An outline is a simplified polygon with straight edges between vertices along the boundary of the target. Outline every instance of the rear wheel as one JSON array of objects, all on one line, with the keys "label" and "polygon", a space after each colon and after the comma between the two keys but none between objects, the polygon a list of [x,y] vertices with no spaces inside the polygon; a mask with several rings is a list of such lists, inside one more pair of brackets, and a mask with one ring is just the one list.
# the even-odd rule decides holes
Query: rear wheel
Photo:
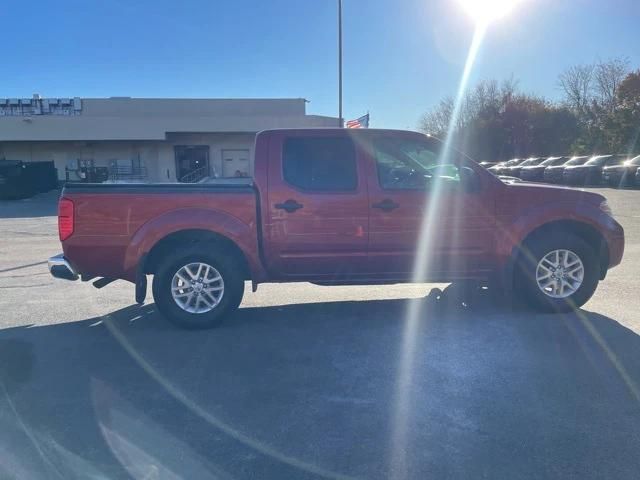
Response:
[{"label": "rear wheel", "polygon": [[571,234],[552,234],[545,237],[539,236],[526,243],[520,256],[516,272],[516,291],[528,305],[540,310],[564,312],[580,308],[591,298],[599,282],[599,262],[593,249],[579,237]]},{"label": "rear wheel", "polygon": [[224,317],[236,309],[241,302],[244,291],[244,280],[242,270],[232,255],[225,251],[216,251],[216,245],[207,245],[169,255],[161,263],[154,277],[153,284],[153,296],[158,309],[169,321],[182,328],[193,329],[211,328],[220,323]]}]

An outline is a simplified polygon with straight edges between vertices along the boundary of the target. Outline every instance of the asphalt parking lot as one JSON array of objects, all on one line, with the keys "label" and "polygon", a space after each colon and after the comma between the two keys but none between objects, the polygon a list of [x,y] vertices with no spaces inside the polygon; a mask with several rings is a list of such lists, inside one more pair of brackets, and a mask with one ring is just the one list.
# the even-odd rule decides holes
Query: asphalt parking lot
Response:
[{"label": "asphalt parking lot", "polygon": [[[247,293],[237,316],[217,329],[200,333],[176,330],[156,314],[153,303],[133,307],[133,287],[120,282],[97,291],[89,284],[55,281],[47,275],[46,258],[60,251],[56,230],[55,193],[17,202],[0,202],[0,478],[170,478],[503,478],[507,479],[638,478],[640,456],[640,191],[601,189],[626,230],[627,242],[623,264],[611,271],[591,301],[577,314],[543,316],[493,305],[480,295],[461,305],[447,299],[453,291],[429,295],[433,285],[357,287],[324,287],[301,284],[261,286],[257,293]],[[405,314],[410,302],[421,302],[419,323],[407,323]]]}]

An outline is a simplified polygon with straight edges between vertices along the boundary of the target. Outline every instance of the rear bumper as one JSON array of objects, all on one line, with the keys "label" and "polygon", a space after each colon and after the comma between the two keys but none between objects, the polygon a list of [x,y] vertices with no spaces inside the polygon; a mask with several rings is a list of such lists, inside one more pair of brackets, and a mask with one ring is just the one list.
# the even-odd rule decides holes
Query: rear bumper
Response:
[{"label": "rear bumper", "polygon": [[67,280],[74,281],[79,279],[79,275],[64,256],[63,254],[59,254],[48,259],[48,267],[51,274],[54,278],[62,279]]}]

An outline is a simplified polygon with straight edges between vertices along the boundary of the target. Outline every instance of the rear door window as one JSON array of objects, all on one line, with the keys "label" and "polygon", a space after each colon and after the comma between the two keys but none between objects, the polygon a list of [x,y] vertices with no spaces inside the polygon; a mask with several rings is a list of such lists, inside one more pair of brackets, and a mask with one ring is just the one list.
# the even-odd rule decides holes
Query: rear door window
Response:
[{"label": "rear door window", "polygon": [[285,140],[283,147],[283,177],[287,183],[302,190],[313,191],[355,191],[357,187],[357,174],[355,150],[352,140],[346,137],[293,137]]}]

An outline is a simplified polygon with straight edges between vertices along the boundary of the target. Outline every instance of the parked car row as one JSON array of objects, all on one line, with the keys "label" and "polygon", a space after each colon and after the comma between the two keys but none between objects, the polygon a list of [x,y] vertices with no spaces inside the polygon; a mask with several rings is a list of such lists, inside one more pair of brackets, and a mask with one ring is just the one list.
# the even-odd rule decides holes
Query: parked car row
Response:
[{"label": "parked car row", "polygon": [[615,154],[606,155],[584,156],[534,157],[523,159],[514,159],[497,163],[486,162],[482,163],[489,171],[498,176],[519,178],[525,181],[553,183],[579,186],[592,185],[608,185],[614,187],[633,186],[640,187],[640,156],[633,157],[629,155]]}]

